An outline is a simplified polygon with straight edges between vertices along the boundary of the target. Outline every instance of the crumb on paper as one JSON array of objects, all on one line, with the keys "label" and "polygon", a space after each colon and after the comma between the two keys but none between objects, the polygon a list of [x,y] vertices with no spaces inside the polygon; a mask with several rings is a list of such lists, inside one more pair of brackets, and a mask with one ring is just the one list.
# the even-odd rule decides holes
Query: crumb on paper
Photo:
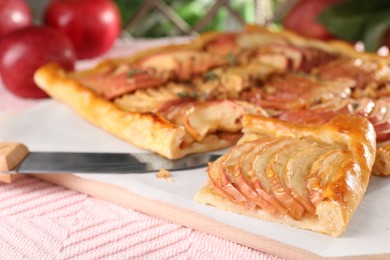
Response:
[{"label": "crumb on paper", "polygon": [[171,174],[168,170],[164,169],[160,169],[156,174],[156,177],[160,179],[164,180],[168,182],[173,182],[173,179],[171,178]]},{"label": "crumb on paper", "polygon": [[169,171],[165,169],[160,169],[160,171],[155,175],[159,178],[166,178],[171,177],[171,175]]}]

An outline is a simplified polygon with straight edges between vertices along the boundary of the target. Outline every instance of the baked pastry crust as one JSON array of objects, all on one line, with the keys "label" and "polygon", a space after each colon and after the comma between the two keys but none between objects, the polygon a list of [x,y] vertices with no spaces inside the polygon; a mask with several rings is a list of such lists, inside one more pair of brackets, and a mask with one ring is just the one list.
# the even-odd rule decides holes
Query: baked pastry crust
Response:
[{"label": "baked pastry crust", "polygon": [[[375,157],[376,144],[375,139],[375,132],[372,126],[366,119],[356,116],[338,116],[326,124],[320,127],[299,125],[259,116],[247,115],[244,119],[244,135],[239,142],[241,144],[266,137],[275,140],[281,140],[287,138],[294,140],[294,145],[306,139],[310,142],[345,150],[351,153],[347,160],[335,163],[339,170],[332,173],[332,161],[328,161],[329,165],[324,168],[320,169],[322,178],[326,177],[328,184],[313,186],[307,185],[308,190],[315,190],[321,194],[320,199],[315,196],[309,196],[315,207],[315,214],[306,211],[299,219],[282,212],[271,213],[265,209],[257,206],[249,208],[229,198],[228,184],[222,187],[217,187],[215,181],[211,177],[206,185],[195,195],[195,200],[200,203],[215,206],[219,208],[270,221],[289,225],[294,227],[316,231],[332,236],[340,236],[345,230],[366,191]],[[208,166],[209,176],[217,175],[215,164],[223,162],[223,157],[227,158],[227,154]],[[247,200],[251,201],[247,194],[235,181],[229,183],[237,188]],[[229,167],[222,163],[222,170],[220,174]],[[308,171],[306,181],[313,177]],[[275,195],[275,191],[268,191],[271,194]],[[285,158],[278,158],[279,162]],[[314,162],[310,171],[313,172],[313,168]],[[290,154],[292,159],[295,154]],[[268,165],[273,162],[270,160]]]},{"label": "baked pastry crust", "polygon": [[[36,83],[52,97],[71,106],[79,115],[96,125],[138,147],[158,153],[170,159],[177,159],[189,154],[210,151],[228,147],[234,144],[240,137],[239,131],[228,130],[222,127],[209,132],[201,139],[192,136],[191,142],[187,142],[189,135],[186,127],[176,121],[169,120],[157,110],[126,110],[122,105],[123,101],[130,105],[137,97],[127,100],[126,98],[113,100],[111,91],[107,95],[95,86],[86,84],[87,79],[106,72],[114,67],[119,69],[123,65],[137,64],[151,57],[175,53],[187,53],[191,59],[196,58],[197,52],[205,52],[212,55],[225,50],[221,43],[229,43],[233,34],[221,32],[209,32],[201,35],[187,44],[165,46],[146,50],[127,57],[105,60],[92,69],[72,72],[65,72],[59,65],[49,64],[36,71],[35,78]],[[378,73],[374,75],[379,80],[387,80],[387,73],[390,57],[385,58],[371,53],[359,52],[349,44],[338,40],[325,42],[317,40],[305,38],[288,31],[249,25],[246,30],[235,35],[234,47],[227,50],[233,52],[237,50],[250,50],[259,46],[276,45],[287,45],[296,48],[311,48],[322,51],[330,55],[373,61],[378,68]],[[285,73],[287,65],[274,63],[281,57],[277,51],[253,66],[247,66],[240,68],[234,68],[230,71],[221,70],[221,81],[227,82],[222,91],[222,97],[215,97],[219,99],[240,99],[239,93],[243,92],[255,74],[260,82],[275,74]],[[390,173],[387,166],[390,162],[385,155],[390,148],[382,146],[377,156],[383,161],[375,167],[374,174],[386,175]],[[230,58],[222,55],[224,61],[212,58],[200,58],[198,60],[210,62],[203,72],[220,66],[224,67]],[[159,78],[152,87],[166,88],[165,81],[160,83]],[[283,55],[294,55],[289,53]],[[264,114],[258,110],[257,113]]]},{"label": "baked pastry crust", "polygon": [[379,176],[390,176],[390,144],[388,143],[384,143],[386,144],[381,144],[381,146],[377,147],[375,163],[374,164],[373,170],[373,174]]},{"label": "baked pastry crust", "polygon": [[169,158],[174,159],[182,157],[188,154],[196,152],[198,153],[223,148],[233,144],[237,139],[229,140],[221,139],[214,135],[210,135],[201,142],[197,143],[191,147],[184,150],[180,148],[180,145],[185,133],[184,127],[172,124],[162,117],[154,113],[148,112],[142,113],[128,112],[121,109],[111,102],[101,97],[92,91],[86,88],[78,82],[67,77],[65,72],[62,68],[55,64],[51,64],[42,68],[36,73],[35,78],[38,85],[52,97],[70,106],[83,118],[102,128],[108,132],[129,142],[138,147],[153,151]]}]

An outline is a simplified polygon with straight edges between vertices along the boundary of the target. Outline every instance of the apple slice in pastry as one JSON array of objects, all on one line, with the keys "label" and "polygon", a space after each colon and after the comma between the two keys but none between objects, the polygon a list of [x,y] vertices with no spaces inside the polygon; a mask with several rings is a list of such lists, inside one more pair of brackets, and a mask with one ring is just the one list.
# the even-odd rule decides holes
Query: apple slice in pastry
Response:
[{"label": "apple slice in pastry", "polygon": [[[345,231],[367,188],[375,157],[376,146],[374,129],[371,123],[364,117],[352,115],[341,115],[320,126],[294,124],[276,119],[255,115],[246,115],[243,119],[243,129],[244,135],[236,146],[208,167],[208,174],[211,181],[196,194],[195,200],[200,203],[214,206],[227,210],[266,220],[323,233],[332,236],[339,236]],[[227,191],[226,186],[234,187],[234,193]],[[243,201],[236,201],[237,193]],[[216,188],[224,192],[215,192]],[[262,205],[259,201],[266,202]]]}]

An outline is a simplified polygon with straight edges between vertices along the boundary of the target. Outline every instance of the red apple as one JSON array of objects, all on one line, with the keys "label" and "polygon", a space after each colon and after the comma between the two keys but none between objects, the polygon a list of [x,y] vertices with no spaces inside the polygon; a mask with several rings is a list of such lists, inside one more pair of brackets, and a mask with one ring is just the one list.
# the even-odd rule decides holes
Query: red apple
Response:
[{"label": "red apple", "polygon": [[17,96],[28,98],[40,98],[48,96],[43,91],[36,86],[33,80],[33,74],[38,67],[50,62],[57,62],[65,68],[63,69],[71,70],[74,68],[74,64],[76,60],[76,55],[72,45],[68,38],[60,32],[50,27],[38,27],[32,26],[12,32],[4,36],[0,41],[0,75],[6,87]]},{"label": "red apple", "polygon": [[0,0],[0,36],[1,36],[10,32],[16,30],[32,25],[32,15],[30,10],[28,6],[24,0]]},{"label": "red apple", "polygon": [[45,23],[58,29],[65,33],[73,43],[79,59],[93,58],[102,54],[111,48],[121,29],[121,24],[120,15],[117,6],[113,1],[109,0],[53,0],[46,9],[44,17]]},{"label": "red apple", "polygon": [[323,25],[316,21],[316,17],[324,10],[328,7],[344,0],[301,0],[296,3],[288,13],[284,19],[282,23],[284,27],[288,29],[296,32],[306,37],[315,38],[325,40],[330,39],[334,37]]}]

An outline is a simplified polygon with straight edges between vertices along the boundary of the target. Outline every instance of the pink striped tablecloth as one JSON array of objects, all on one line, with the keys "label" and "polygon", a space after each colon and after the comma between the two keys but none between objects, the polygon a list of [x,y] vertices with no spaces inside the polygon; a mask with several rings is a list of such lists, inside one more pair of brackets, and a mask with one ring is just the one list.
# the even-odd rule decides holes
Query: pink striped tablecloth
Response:
[{"label": "pink striped tablecloth", "polygon": [[[203,233],[110,203],[33,178],[23,178],[11,184],[0,184],[0,259],[173,259],[279,259],[279,258]],[[11,94],[0,83],[0,122],[4,122],[8,117],[24,111],[37,104],[41,100],[29,100],[17,98]],[[158,40],[135,40],[119,41],[113,49],[103,57],[112,57],[130,54],[143,48],[169,43],[178,43],[187,39],[178,38]],[[77,64],[77,68],[84,68],[96,64],[97,60],[82,61]]]}]

